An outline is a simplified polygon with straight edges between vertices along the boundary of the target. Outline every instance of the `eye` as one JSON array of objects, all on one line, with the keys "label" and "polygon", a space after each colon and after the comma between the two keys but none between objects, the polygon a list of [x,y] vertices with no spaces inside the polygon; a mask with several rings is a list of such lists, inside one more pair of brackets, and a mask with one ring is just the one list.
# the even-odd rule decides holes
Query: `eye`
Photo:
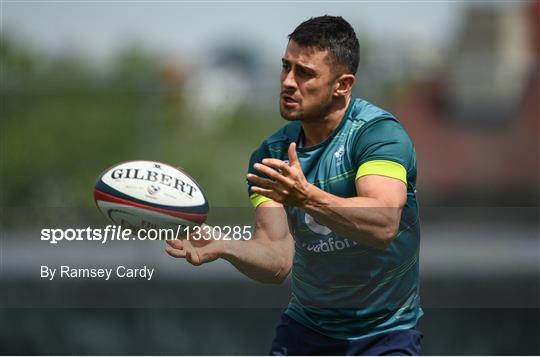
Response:
[{"label": "eye", "polygon": [[312,72],[301,67],[298,70],[298,74],[304,77],[312,77],[315,75]]},{"label": "eye", "polygon": [[282,69],[286,71],[289,71],[290,69],[290,65],[286,63],[282,63]]}]

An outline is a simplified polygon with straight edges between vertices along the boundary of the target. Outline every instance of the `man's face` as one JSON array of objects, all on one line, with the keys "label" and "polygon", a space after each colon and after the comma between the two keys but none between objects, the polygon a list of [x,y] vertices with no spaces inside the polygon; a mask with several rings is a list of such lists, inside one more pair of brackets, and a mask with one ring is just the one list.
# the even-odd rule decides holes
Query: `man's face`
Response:
[{"label": "man's face", "polygon": [[317,121],[322,120],[330,110],[333,98],[332,94],[334,85],[336,81],[336,76],[331,69],[328,58],[329,54],[327,50],[322,50],[315,47],[307,47],[301,46],[291,40],[288,44],[285,54],[282,60],[283,64],[280,79],[281,84],[280,105],[280,113],[283,118],[289,120]]}]

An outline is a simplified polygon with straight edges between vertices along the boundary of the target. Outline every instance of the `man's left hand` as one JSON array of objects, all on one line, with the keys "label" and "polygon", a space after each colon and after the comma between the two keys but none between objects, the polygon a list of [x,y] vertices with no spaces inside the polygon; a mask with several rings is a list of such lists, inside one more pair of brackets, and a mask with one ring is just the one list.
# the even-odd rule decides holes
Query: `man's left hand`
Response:
[{"label": "man's left hand", "polygon": [[251,186],[251,192],[262,195],[285,205],[301,207],[307,203],[310,191],[314,186],[307,181],[304,175],[296,153],[296,143],[292,142],[288,149],[289,163],[277,159],[269,158],[263,159],[261,163],[255,163],[254,168],[269,177],[269,179],[260,177],[249,173],[246,178],[255,186]]}]

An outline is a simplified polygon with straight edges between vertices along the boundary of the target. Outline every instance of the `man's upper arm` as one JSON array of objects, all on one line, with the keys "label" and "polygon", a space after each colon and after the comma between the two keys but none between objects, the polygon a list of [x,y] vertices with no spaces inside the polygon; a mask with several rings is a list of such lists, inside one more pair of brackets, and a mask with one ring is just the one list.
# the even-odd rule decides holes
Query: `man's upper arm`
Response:
[{"label": "man's upper arm", "polygon": [[400,123],[389,118],[375,122],[362,131],[358,137],[354,150],[355,159],[357,168],[356,181],[356,187],[358,196],[373,198],[379,200],[384,207],[397,207],[401,208],[406,204],[409,174],[415,164],[414,153],[412,142]]},{"label": "man's upper arm", "polygon": [[375,175],[369,175],[363,176],[356,180],[356,185],[357,195],[361,197],[368,197],[376,199],[381,202],[382,207],[390,207],[401,208],[405,205],[407,197],[407,189],[405,185],[401,180],[384,176],[373,174]]}]

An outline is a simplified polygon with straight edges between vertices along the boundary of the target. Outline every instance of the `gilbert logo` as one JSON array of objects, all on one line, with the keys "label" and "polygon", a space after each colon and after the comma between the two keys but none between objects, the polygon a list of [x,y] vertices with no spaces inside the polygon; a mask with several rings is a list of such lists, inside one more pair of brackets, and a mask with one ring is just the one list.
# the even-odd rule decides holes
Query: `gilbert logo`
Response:
[{"label": "gilbert logo", "polygon": [[[150,187],[147,190],[150,195],[157,193],[156,186],[157,188],[159,184],[170,187],[188,195],[189,197],[193,198],[194,192],[197,192],[197,188],[192,185],[177,178],[175,178],[162,172],[157,171],[150,169],[145,170],[137,168],[118,168],[111,172],[110,177],[115,180],[133,180],[146,181],[154,184],[154,188]],[[161,171],[161,168],[158,169]]]}]

